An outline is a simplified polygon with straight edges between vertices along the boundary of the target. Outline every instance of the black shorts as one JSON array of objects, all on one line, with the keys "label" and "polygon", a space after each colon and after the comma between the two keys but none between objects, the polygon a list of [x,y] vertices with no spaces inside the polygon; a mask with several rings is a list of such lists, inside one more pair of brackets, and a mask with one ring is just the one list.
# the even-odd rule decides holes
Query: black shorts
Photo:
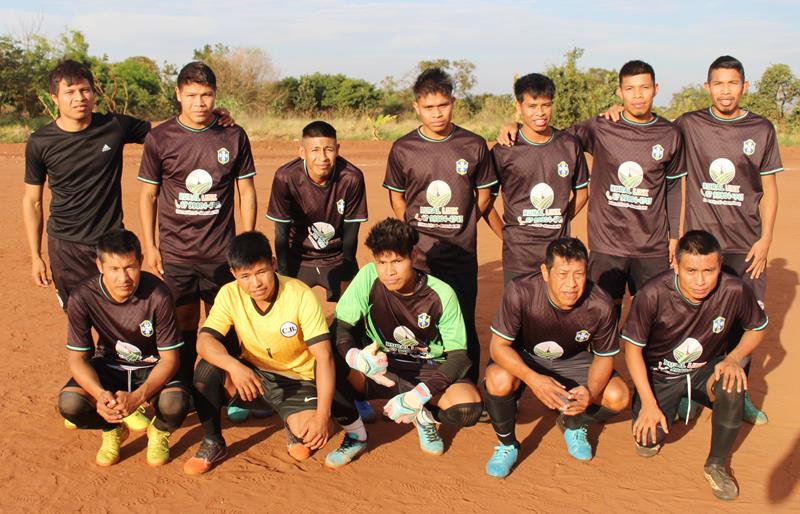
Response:
[{"label": "black shorts", "polygon": [[[392,387],[388,387],[379,384],[368,378],[365,381],[365,389],[364,396],[368,399],[390,399],[397,395],[410,391],[420,383],[428,381],[440,365],[438,362],[430,360],[425,361],[421,360],[408,361],[390,358],[387,373],[396,384]],[[464,383],[473,384],[468,378],[462,378],[452,383]]]},{"label": "black shorts", "polygon": [[[689,396],[689,388],[691,388],[691,400],[711,409],[712,404],[706,389],[706,384],[709,378],[713,376],[715,365],[722,360],[725,356],[718,356],[711,359],[702,367],[687,374],[691,380],[687,380],[686,375],[672,378],[650,375],[649,382],[653,393],[660,409],[664,415],[670,429],[676,416],[681,398]],[[633,396],[632,409],[632,423],[636,420],[641,409],[641,400],[637,390]],[[659,425],[657,436],[658,445],[663,441],[664,435]],[[647,441],[647,446],[653,446],[652,441]]]},{"label": "black shorts", "polygon": [[317,406],[317,389],[315,381],[309,380],[292,379],[279,374],[259,369],[247,361],[241,359],[240,362],[254,370],[261,379],[265,394],[261,397],[249,402],[242,401],[237,394],[232,398],[230,403],[253,409],[264,409],[268,407],[276,411],[283,421],[293,414],[308,410],[315,410]]},{"label": "black shorts", "polygon": [[51,272],[55,287],[57,299],[61,307],[66,311],[68,299],[71,291],[88,278],[99,273],[96,263],[96,254],[94,246],[78,243],[56,238],[48,235],[47,241]]},{"label": "black shorts", "polygon": [[745,262],[746,254],[729,254],[727,253],[723,255],[723,263],[722,267],[723,271],[733,274],[741,278],[750,286],[763,310],[767,283],[766,268],[761,274],[758,279],[752,279],[749,274],[744,271],[749,267],[752,262]]},{"label": "black shorts", "polygon": [[213,304],[219,289],[224,285],[234,280],[227,263],[198,263],[194,264],[178,263],[165,263],[163,265],[165,271],[164,280],[170,291],[177,306],[193,303],[199,299],[209,305]]},{"label": "black shorts", "polygon": [[588,351],[584,351],[569,358],[565,359],[546,359],[542,358],[523,350],[520,354],[525,364],[538,373],[554,378],[568,389],[571,389],[580,385],[585,386],[588,384],[589,369],[595,355]]},{"label": "black shorts", "polygon": [[[95,357],[90,360],[89,363],[95,371],[103,388],[114,393],[118,391],[124,391],[131,392],[141,386],[147,379],[154,367],[139,368],[131,370],[125,370],[112,367],[102,358]],[[189,391],[185,382],[181,380],[179,372],[163,386],[164,388],[171,387],[176,387],[188,392]],[[70,378],[63,388],[77,388],[81,387],[74,378]],[[156,397],[161,391],[157,391],[152,397]]]},{"label": "black shorts", "polygon": [[334,302],[338,301],[341,295],[341,283],[350,281],[355,276],[350,266],[343,263],[331,266],[319,266],[301,265],[297,267],[297,271],[294,277],[302,281],[310,287],[319,286],[327,290],[327,294],[326,298],[328,302]]},{"label": "black shorts", "polygon": [[654,257],[623,257],[610,255],[592,251],[589,257],[589,279],[600,287],[616,300],[621,300],[624,296],[626,285],[632,297],[651,278],[669,269],[669,263],[668,256]]}]

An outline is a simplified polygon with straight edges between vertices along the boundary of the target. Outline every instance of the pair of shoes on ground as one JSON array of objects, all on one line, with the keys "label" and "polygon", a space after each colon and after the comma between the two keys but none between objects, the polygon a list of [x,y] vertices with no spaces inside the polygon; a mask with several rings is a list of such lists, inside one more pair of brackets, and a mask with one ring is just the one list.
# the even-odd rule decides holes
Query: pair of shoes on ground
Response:
[{"label": "pair of shoes on ground", "polygon": [[[139,406],[136,411],[123,419],[123,423],[131,430],[137,432],[145,431],[149,425],[151,420],[146,414],[146,410],[144,406]],[[77,425],[64,418],[63,422],[65,429],[77,429]]]},{"label": "pair of shoes on ground", "polygon": [[[119,462],[122,443],[128,438],[130,431],[126,423],[122,423],[110,430],[102,431],[101,435],[102,439],[101,446],[96,455],[96,465],[103,467],[111,466]],[[159,430],[155,425],[154,419],[146,428],[148,441],[146,452],[146,462],[152,466],[161,466],[169,461],[169,442],[170,432]]]}]

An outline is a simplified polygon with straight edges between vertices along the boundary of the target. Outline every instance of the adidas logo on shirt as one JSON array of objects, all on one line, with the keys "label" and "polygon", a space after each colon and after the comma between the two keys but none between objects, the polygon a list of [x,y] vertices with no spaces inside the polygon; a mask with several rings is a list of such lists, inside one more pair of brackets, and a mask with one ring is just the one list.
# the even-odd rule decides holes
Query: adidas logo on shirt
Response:
[{"label": "adidas logo on shirt", "polygon": [[102,152],[106,152],[111,150],[111,147],[109,145],[105,144],[104,145],[102,149]]}]

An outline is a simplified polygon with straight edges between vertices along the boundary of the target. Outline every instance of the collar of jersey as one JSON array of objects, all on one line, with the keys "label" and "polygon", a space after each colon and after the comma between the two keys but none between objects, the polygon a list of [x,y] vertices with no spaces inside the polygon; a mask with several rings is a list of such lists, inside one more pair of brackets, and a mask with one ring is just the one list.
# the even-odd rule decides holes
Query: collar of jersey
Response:
[{"label": "collar of jersey", "polygon": [[301,159],[303,163],[303,168],[306,176],[311,184],[316,187],[320,189],[329,189],[332,185],[335,179],[338,172],[338,165],[337,167],[338,160],[338,156],[334,164],[334,168],[330,178],[328,180],[324,186],[318,184],[311,179],[308,173],[307,165],[305,159]]},{"label": "collar of jersey", "polygon": [[[571,311],[575,308],[574,307],[570,309],[563,309],[559,307],[552,301],[550,297],[549,292],[545,291],[545,292],[548,302],[556,311],[566,313]],[[581,297],[578,302],[577,301],[575,305],[577,305],[582,299]]]},{"label": "collar of jersey", "polygon": [[[703,303],[703,299],[699,302],[693,302],[686,298],[680,289],[678,281],[678,276],[676,272],[674,279],[674,287],[676,291],[682,300],[687,304],[692,307],[697,308]],[[713,290],[712,292],[709,294],[713,294]]]},{"label": "collar of jersey", "polygon": [[730,119],[722,118],[713,113],[713,107],[708,107],[708,111],[714,120],[719,121],[725,123],[729,123],[738,121],[743,119],[748,116],[749,112],[745,109],[742,115]]},{"label": "collar of jersey", "polygon": [[216,125],[219,119],[219,116],[215,115],[211,123],[205,127],[201,129],[197,129],[189,127],[184,124],[180,121],[179,116],[176,116],[175,118],[178,124],[183,128],[191,132],[197,133],[204,132]]},{"label": "collar of jersey", "polygon": [[628,124],[635,126],[647,126],[655,124],[658,120],[658,116],[655,114],[653,119],[647,122],[638,122],[630,120],[626,118],[623,111],[620,116],[620,119]]},{"label": "collar of jersey", "polygon": [[276,287],[270,300],[270,305],[266,310],[262,311],[258,306],[255,300],[251,296],[251,302],[254,308],[258,314],[262,316],[266,316],[273,308],[279,292],[280,286],[280,281],[278,277],[277,273],[273,272]]},{"label": "collar of jersey", "polygon": [[438,143],[445,142],[451,139],[456,131],[457,127],[456,125],[451,123],[453,127],[451,133],[446,137],[442,139],[434,139],[424,135],[421,130],[421,126],[417,128],[417,132],[420,137],[424,140],[430,142]]},{"label": "collar of jersey", "polygon": [[543,143],[537,143],[527,138],[524,133],[521,127],[518,133],[523,141],[528,144],[534,146],[545,146],[552,142],[554,138],[556,131],[554,128],[552,133],[548,140]]},{"label": "collar of jersey", "polygon": [[405,298],[413,296],[419,292],[423,287],[427,285],[427,273],[414,269],[417,273],[416,282],[414,288],[411,292],[407,294],[403,294],[396,291],[389,291],[387,287],[387,292],[395,295],[401,298]]},{"label": "collar of jersey", "polygon": [[129,302],[132,297],[134,297],[137,291],[141,284],[141,275],[139,282],[133,292],[122,302],[118,302],[112,298],[110,294],[106,291],[102,280],[103,274],[100,274],[98,278],[99,287],[104,297],[112,303],[117,305],[121,305]]}]

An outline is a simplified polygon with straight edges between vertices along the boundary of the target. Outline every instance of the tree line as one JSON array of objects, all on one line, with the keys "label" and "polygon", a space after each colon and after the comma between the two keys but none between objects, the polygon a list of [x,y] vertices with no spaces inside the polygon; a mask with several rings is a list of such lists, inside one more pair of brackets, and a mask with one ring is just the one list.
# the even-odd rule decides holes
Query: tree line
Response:
[{"label": "tree line", "polygon": [[[368,115],[377,126],[398,117],[413,116],[411,84],[418,73],[430,67],[442,67],[453,75],[457,97],[456,119],[477,117],[507,119],[514,114],[513,95],[472,94],[477,83],[474,64],[467,60],[425,60],[401,77],[388,76],[378,84],[340,74],[314,74],[280,78],[268,54],[260,48],[215,44],[196,49],[192,57],[207,63],[218,74],[218,104],[238,113],[253,115],[302,116],[321,113],[331,116]],[[19,37],[8,34],[0,36],[0,113],[5,120],[14,120],[32,130],[58,115],[48,93],[47,74],[60,59],[74,59],[87,65],[95,75],[99,109],[155,120],[165,119],[177,111],[173,90],[178,69],[174,64],[157,62],[146,56],[131,57],[112,63],[107,55],[92,55],[83,33],[70,29],[53,40],[35,33]],[[619,101],[616,96],[617,70],[579,67],[583,49],[575,48],[566,53],[561,64],[548,66],[543,72],[553,79],[557,88],[553,125],[565,127],[604,110]],[[800,81],[786,64],[773,64],[753,83],[742,104],[772,121],[781,133],[800,131]],[[673,94],[669,105],[659,113],[672,119],[684,112],[708,106],[708,96],[701,84],[691,84]],[[509,77],[509,92],[514,77]]]}]

